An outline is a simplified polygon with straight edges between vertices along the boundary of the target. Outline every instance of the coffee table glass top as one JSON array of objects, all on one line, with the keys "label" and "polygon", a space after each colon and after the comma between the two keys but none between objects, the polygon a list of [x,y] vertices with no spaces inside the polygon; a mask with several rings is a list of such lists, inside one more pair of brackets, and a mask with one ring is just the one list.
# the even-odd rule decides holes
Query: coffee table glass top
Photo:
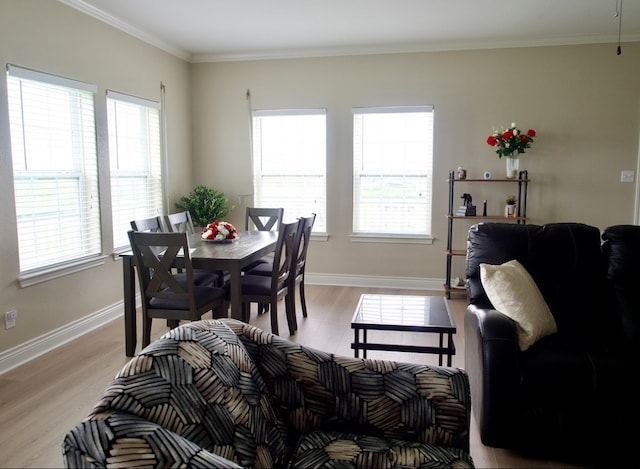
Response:
[{"label": "coffee table glass top", "polygon": [[431,296],[389,295],[363,294],[352,321],[352,325],[386,325],[401,326],[422,328],[423,327],[452,328],[455,332],[455,327],[447,306],[443,297]]}]

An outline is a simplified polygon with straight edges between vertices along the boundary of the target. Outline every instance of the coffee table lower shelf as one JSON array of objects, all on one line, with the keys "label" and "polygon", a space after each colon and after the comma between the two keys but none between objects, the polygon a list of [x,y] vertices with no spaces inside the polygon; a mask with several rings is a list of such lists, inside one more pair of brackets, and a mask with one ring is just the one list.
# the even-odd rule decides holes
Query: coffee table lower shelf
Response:
[{"label": "coffee table lower shelf", "polygon": [[[443,357],[447,355],[447,366],[451,366],[452,357],[455,353],[455,346],[453,340],[453,335],[456,331],[448,306],[443,297],[427,297],[396,295],[380,295],[362,294],[350,327],[354,330],[354,342],[350,345],[354,351],[355,357],[359,357],[359,351],[363,350],[363,357],[367,358],[367,350],[390,351],[437,354],[439,358],[439,366],[443,365]],[[366,333],[370,330],[404,332],[427,332],[439,334],[439,346],[427,346],[369,342]],[[390,310],[399,309],[402,314],[390,314]]]}]

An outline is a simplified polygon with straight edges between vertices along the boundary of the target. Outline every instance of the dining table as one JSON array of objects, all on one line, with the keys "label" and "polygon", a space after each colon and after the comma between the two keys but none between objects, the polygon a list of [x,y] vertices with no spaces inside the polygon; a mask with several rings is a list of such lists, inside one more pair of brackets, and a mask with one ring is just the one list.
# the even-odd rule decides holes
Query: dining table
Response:
[{"label": "dining table", "polygon": [[[275,250],[278,235],[277,231],[239,231],[236,239],[219,242],[212,242],[201,238],[199,233],[189,235],[190,252],[193,268],[215,270],[229,271],[231,318],[242,319],[241,285],[242,269]],[[125,352],[128,357],[134,356],[137,342],[135,270],[135,258],[132,251],[121,253],[123,273],[123,281],[125,340]]]}]

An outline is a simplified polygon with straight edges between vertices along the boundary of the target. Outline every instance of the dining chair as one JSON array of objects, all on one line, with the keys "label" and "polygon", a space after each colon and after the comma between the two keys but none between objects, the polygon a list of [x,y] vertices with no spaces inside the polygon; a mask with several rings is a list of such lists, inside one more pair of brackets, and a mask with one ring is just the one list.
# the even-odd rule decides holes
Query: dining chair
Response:
[{"label": "dining chair", "polygon": [[[135,220],[130,222],[132,229],[137,232],[164,232],[161,216]],[[200,269],[193,269],[193,275],[195,284],[199,286],[221,286],[219,273]],[[174,270],[177,272],[176,279],[181,282],[185,282],[185,277],[180,266],[174,266]],[[174,231],[171,225],[167,221],[167,226],[170,232]]]},{"label": "dining chair", "polygon": [[[206,286],[197,286],[194,281],[188,234],[184,233],[150,232],[129,231],[128,234],[136,262],[142,300],[143,333],[142,348],[150,344],[151,323],[153,318],[162,318],[175,327],[180,320],[199,320],[207,311],[212,311],[214,317],[226,316],[227,304],[225,298],[225,292],[222,288]],[[172,271],[172,266],[179,261],[182,266],[186,278],[185,282],[178,281]]]},{"label": "dining chair", "polygon": [[[295,307],[295,287],[298,286],[303,317],[307,318],[307,311],[304,286],[304,279],[306,264],[307,253],[312,230],[316,217],[315,213],[308,217],[303,217],[299,219],[301,223],[294,242],[291,274],[289,277],[289,294],[291,297],[291,310],[292,318],[290,319],[293,323],[297,331],[297,319]],[[262,263],[246,273],[250,275],[254,275],[271,276],[272,263]]]},{"label": "dining chair", "polygon": [[[195,230],[190,213],[189,211],[183,211],[164,216],[164,220],[169,232],[185,232],[189,234],[194,234]],[[194,269],[194,276],[197,285],[201,285],[203,281],[207,281],[215,286],[222,286],[227,281],[229,281],[230,275],[229,273],[221,270],[210,271],[201,269]]]},{"label": "dining chair", "polygon": [[[259,231],[265,231],[278,230],[283,222],[284,208],[246,207],[245,222],[245,230],[247,231],[253,228]],[[273,259],[272,255],[268,255],[253,262],[242,269],[244,273],[263,263],[271,263]],[[268,311],[268,305],[259,305],[259,313]]]},{"label": "dining chair", "polygon": [[[280,299],[285,298],[285,305],[290,334],[295,334],[294,324],[290,321],[291,313],[291,305],[289,299],[289,276],[291,272],[291,264],[293,256],[293,250],[296,234],[300,225],[300,221],[291,223],[284,223],[280,226],[274,254],[271,275],[269,276],[244,274],[241,279],[242,311],[242,320],[248,323],[250,318],[250,303],[268,304],[270,308],[272,333],[279,334],[278,321],[278,313],[277,306]],[[225,284],[225,290],[229,296],[230,286]]]},{"label": "dining chair", "polygon": [[279,208],[246,207],[245,230],[249,231],[252,227],[259,231],[265,231],[278,230],[283,221],[284,209]]},{"label": "dining chair", "polygon": [[152,217],[143,219],[139,219],[130,221],[131,228],[135,231],[144,232],[163,232],[162,217],[157,215],[156,217]]},{"label": "dining chair", "polygon": [[165,223],[168,228],[168,231],[173,232],[186,232],[190,234],[196,233],[195,232],[190,212],[188,210],[167,215],[164,217]]}]

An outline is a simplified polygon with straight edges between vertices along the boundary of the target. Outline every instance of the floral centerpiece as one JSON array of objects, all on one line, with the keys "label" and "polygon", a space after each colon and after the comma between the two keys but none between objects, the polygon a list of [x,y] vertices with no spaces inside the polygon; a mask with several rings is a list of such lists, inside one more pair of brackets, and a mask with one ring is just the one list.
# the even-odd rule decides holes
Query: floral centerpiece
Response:
[{"label": "floral centerpiece", "polygon": [[525,150],[530,148],[536,136],[535,130],[531,129],[524,133],[516,127],[516,123],[512,123],[510,127],[501,131],[495,130],[487,139],[487,144],[496,148],[495,150],[499,157],[506,156],[516,157],[520,154],[525,153]]},{"label": "floral centerpiece", "polygon": [[226,240],[232,240],[238,238],[238,230],[230,223],[222,221],[215,221],[208,224],[202,229],[201,238],[205,240],[221,241]]}]

